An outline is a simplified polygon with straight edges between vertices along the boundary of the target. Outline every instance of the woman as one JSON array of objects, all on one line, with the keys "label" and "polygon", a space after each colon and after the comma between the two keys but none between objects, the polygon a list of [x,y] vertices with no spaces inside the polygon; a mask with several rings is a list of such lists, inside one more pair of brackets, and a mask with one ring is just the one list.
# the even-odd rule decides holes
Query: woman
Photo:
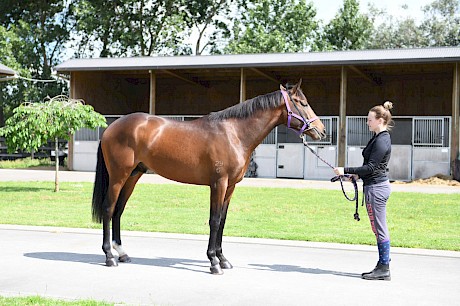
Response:
[{"label": "woman", "polygon": [[390,111],[392,108],[392,103],[388,101],[383,104],[371,108],[368,114],[367,123],[369,130],[375,133],[366,146],[362,153],[364,160],[363,166],[357,167],[338,167],[333,170],[338,175],[351,174],[362,179],[364,187],[364,194],[366,202],[366,206],[372,229],[376,237],[379,255],[379,260],[375,268],[370,272],[361,274],[363,279],[374,280],[391,280],[389,267],[390,257],[390,238],[386,220],[386,204],[391,192],[391,188],[387,174],[388,170],[387,168],[391,153],[391,140],[389,131],[393,124]]}]

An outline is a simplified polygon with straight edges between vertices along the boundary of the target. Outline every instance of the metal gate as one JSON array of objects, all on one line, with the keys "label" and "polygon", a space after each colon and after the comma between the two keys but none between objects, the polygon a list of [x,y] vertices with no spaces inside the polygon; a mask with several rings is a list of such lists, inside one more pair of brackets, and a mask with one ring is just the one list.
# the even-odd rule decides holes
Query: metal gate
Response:
[{"label": "metal gate", "polygon": [[346,141],[347,139],[346,148],[346,165],[349,167],[357,167],[362,165],[363,161],[362,155],[362,151],[372,136],[372,132],[369,131],[367,124],[367,117],[359,116],[351,116],[346,118]]},{"label": "metal gate", "polygon": [[277,126],[276,163],[276,177],[281,178],[295,178],[300,179],[304,177],[304,147],[301,140],[294,132],[290,130],[284,125]]},{"label": "metal gate", "polygon": [[412,170],[412,178],[426,178],[437,174],[450,175],[450,117],[417,117],[413,119],[413,127],[412,131],[413,147],[412,161],[413,165]]},{"label": "metal gate", "polygon": [[[329,117],[319,117],[323,124],[324,124],[327,136],[324,140],[314,141],[309,137],[307,137],[307,142],[311,148],[330,164],[333,165],[337,165],[338,153],[337,147],[338,125],[338,116],[331,116]],[[327,165],[315,156],[307,149],[304,152],[305,156],[304,179],[330,179],[334,174],[328,165]]]},{"label": "metal gate", "polygon": [[[80,171],[95,171],[96,167],[97,159],[97,150],[99,141],[105,128],[98,127],[98,128],[94,130],[83,128],[79,130],[74,134],[73,141],[73,170]],[[121,117],[120,115],[114,115],[112,116],[105,116],[108,126],[117,119]]]},{"label": "metal gate", "polygon": [[257,177],[272,178],[276,177],[276,156],[277,130],[276,126],[267,136],[259,146],[257,146],[253,154],[253,159],[255,163],[257,168],[256,173],[257,173]]}]

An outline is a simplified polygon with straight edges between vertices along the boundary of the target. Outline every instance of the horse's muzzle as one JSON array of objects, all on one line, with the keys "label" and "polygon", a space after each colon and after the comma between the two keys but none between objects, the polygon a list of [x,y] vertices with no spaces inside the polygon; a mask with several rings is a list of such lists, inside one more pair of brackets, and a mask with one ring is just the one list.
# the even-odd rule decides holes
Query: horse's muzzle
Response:
[{"label": "horse's muzzle", "polygon": [[317,127],[316,127],[313,126],[306,130],[305,130],[304,134],[309,134],[309,136],[315,140],[319,140],[324,139],[327,137],[325,128],[323,131],[319,131]]}]

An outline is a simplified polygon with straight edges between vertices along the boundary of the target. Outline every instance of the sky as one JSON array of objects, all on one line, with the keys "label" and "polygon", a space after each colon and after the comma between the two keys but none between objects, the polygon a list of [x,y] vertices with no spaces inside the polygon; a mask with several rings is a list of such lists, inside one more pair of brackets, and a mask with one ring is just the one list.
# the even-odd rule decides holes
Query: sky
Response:
[{"label": "sky", "polygon": [[[425,6],[433,2],[435,0],[359,0],[360,4],[360,12],[367,12],[368,3],[373,3],[378,9],[386,9],[387,13],[395,17],[404,17],[409,15],[417,20],[421,20],[423,17],[423,13],[421,7]],[[326,23],[333,18],[338,11],[343,5],[344,0],[308,0],[314,3],[314,5],[317,10],[317,18],[322,20]],[[406,10],[401,8],[403,4],[408,4],[408,9]]]}]

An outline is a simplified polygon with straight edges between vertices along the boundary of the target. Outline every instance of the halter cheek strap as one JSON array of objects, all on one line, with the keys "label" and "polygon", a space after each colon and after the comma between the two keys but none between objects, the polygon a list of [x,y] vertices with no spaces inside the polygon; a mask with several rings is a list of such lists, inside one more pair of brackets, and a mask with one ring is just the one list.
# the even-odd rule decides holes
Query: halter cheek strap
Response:
[{"label": "halter cheek strap", "polygon": [[[305,119],[302,115],[300,111],[295,104],[296,103],[292,103],[297,110],[299,114],[297,114],[293,113],[290,107],[288,102],[289,100],[287,91],[283,90],[281,90],[281,92],[285,101],[285,103],[288,115],[287,122],[287,127],[291,129],[299,135],[299,136],[303,134],[306,130],[310,129],[310,125],[313,121],[318,120],[318,117],[314,117],[308,120]],[[300,130],[294,129],[296,128],[291,127],[291,123],[292,117],[294,117],[300,121],[304,123]]]}]

